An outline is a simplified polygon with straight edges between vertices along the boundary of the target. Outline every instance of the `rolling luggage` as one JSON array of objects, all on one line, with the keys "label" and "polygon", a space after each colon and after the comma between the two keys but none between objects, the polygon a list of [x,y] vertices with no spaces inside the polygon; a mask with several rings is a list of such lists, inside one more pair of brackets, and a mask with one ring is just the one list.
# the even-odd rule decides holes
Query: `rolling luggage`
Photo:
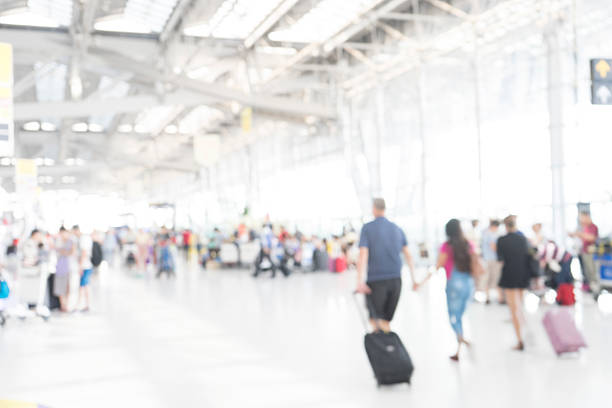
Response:
[{"label": "rolling luggage", "polygon": [[329,270],[329,266],[328,255],[326,251],[319,249],[315,249],[313,253],[313,271],[325,271]]},{"label": "rolling luggage", "polygon": [[568,310],[561,308],[547,311],[543,319],[543,324],[553,347],[558,356],[564,353],[577,352],[580,348],[587,347],[582,334],[576,326],[573,318]]},{"label": "rolling luggage", "polygon": [[[386,333],[380,330],[378,330],[372,333],[368,333],[367,321],[355,297],[355,301],[366,330],[366,334],[364,338],[364,347],[375,376],[378,386],[402,383],[406,383],[410,384],[414,368],[411,358],[398,335],[393,332]],[[368,299],[368,308],[371,309]]]},{"label": "rolling luggage", "polygon": [[340,258],[336,258],[334,272],[339,273],[344,272],[347,268],[347,263],[346,258],[342,257],[338,257]]},{"label": "rolling luggage", "polygon": [[47,278],[47,307],[51,310],[55,310],[60,309],[60,304],[59,297],[54,294],[54,280],[55,274],[49,274]]}]

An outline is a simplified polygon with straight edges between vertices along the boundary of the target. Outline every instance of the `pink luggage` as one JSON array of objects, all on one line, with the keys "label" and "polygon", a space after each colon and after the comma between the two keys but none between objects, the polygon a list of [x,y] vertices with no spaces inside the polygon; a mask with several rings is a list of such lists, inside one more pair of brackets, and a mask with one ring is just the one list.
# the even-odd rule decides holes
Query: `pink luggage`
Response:
[{"label": "pink luggage", "polygon": [[543,324],[555,351],[559,356],[563,353],[576,352],[581,348],[586,346],[583,336],[576,326],[573,318],[569,311],[563,308],[557,308],[546,313],[543,319]]}]

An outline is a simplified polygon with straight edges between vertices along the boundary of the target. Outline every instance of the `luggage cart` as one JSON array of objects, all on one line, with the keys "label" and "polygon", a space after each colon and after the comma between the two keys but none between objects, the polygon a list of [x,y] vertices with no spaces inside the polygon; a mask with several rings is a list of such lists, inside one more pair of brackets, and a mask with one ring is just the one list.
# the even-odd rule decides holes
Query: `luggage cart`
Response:
[{"label": "luggage cart", "polygon": [[0,299],[0,326],[4,326],[8,318],[16,318],[20,320],[24,320],[29,318],[38,317],[47,322],[50,318],[51,314],[49,309],[45,303],[47,299],[47,269],[42,265],[35,267],[19,267],[15,279],[10,279],[7,274],[3,275],[9,285],[10,291],[8,298],[4,299]]},{"label": "luggage cart", "polygon": [[610,291],[612,290],[612,254],[594,254],[594,260],[596,269],[599,280],[600,291],[604,289]]}]

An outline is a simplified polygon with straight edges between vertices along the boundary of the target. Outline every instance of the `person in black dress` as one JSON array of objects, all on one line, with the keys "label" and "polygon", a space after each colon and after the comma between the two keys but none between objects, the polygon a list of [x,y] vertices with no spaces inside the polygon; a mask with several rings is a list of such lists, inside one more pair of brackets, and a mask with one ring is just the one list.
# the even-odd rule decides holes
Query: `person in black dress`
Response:
[{"label": "person in black dress", "polygon": [[517,231],[515,216],[509,216],[504,219],[507,234],[499,238],[497,244],[497,253],[499,261],[503,264],[501,277],[498,285],[503,289],[506,300],[511,312],[513,325],[517,336],[518,342],[514,349],[520,351],[524,349],[521,326],[525,320],[522,309],[523,305],[523,298],[524,290],[529,287],[530,275],[527,263],[529,254],[527,241],[523,234]]}]

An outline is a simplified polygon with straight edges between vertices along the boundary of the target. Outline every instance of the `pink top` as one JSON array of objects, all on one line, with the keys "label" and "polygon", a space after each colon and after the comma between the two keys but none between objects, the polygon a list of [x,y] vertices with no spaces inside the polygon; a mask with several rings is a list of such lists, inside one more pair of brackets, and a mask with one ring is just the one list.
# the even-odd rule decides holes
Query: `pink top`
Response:
[{"label": "pink top", "polygon": [[[446,274],[447,280],[450,279],[452,272],[454,268],[454,257],[452,247],[446,242],[441,246],[440,253],[446,254],[447,258],[444,267]],[[469,243],[470,249],[470,253],[474,253],[474,246],[470,241]]]}]

